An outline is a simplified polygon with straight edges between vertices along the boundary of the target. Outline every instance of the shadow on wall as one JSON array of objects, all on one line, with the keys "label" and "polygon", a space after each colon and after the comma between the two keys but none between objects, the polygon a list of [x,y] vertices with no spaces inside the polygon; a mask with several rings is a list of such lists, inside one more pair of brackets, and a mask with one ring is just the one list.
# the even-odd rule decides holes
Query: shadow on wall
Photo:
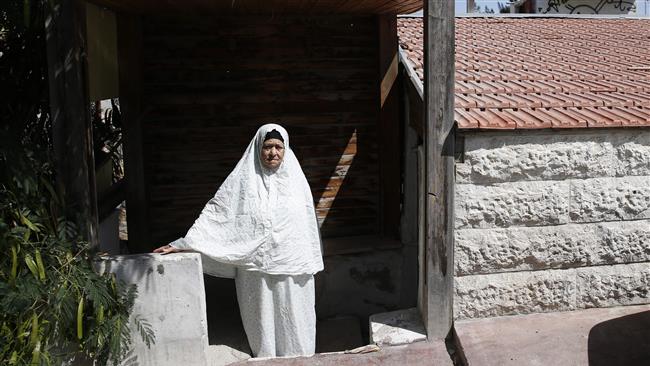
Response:
[{"label": "shadow on wall", "polygon": [[588,338],[588,352],[589,366],[601,366],[620,365],[633,366],[650,364],[650,311],[646,311],[609,320],[598,324],[590,330]]}]

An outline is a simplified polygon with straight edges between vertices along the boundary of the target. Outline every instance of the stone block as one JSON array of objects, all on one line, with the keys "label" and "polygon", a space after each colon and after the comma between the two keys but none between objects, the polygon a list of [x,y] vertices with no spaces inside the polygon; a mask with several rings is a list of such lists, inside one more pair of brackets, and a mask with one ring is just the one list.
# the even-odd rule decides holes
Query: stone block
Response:
[{"label": "stone block", "polygon": [[574,301],[576,289],[575,282],[575,269],[552,270],[529,272],[502,273],[486,275],[463,276],[455,278],[454,316],[458,319],[520,314],[548,312],[570,310],[574,309]]},{"label": "stone block", "polygon": [[571,195],[569,215],[572,222],[592,222],[645,219],[650,218],[650,176],[632,176],[617,178],[600,178],[571,181]]},{"label": "stone block", "polygon": [[623,305],[633,305],[650,303],[650,262],[624,265],[602,266],[583,268],[577,270],[577,287],[576,306],[580,308],[605,307]]},{"label": "stone block", "polygon": [[514,181],[579,179],[635,175],[650,175],[650,130],[608,130],[606,131],[586,131],[578,134],[538,133],[525,134],[471,135],[466,136],[464,162],[457,164],[456,178],[458,183],[488,184]]},{"label": "stone block", "polygon": [[630,131],[630,135],[624,135],[624,139],[616,139],[614,147],[617,161],[615,166],[616,170],[616,176],[650,176],[650,130],[638,130],[636,131]]},{"label": "stone block", "polygon": [[515,182],[498,184],[488,186],[465,184],[456,185],[455,208],[455,225],[457,229],[468,228],[485,228],[519,226],[539,226],[563,224],[568,222],[569,199],[569,181],[564,181]]},{"label": "stone block", "polygon": [[426,340],[426,331],[420,313],[417,308],[411,308],[384,313],[375,314],[370,317],[370,342],[379,345],[396,345],[407,344]]},{"label": "stone block", "polygon": [[534,270],[556,268],[565,268],[650,261],[650,220],[574,224],[542,227],[522,227],[502,229],[465,229],[456,231],[455,244],[455,266],[457,275],[483,274],[510,271]]},{"label": "stone block", "polygon": [[615,171],[613,164],[613,149],[611,143],[602,136],[594,135],[551,135],[535,134],[526,136],[518,135],[476,136],[466,137],[464,163],[457,165],[457,182],[486,184],[522,180],[558,180],[568,178],[580,178],[612,176]]},{"label": "stone block", "polygon": [[157,339],[150,349],[146,347],[135,327],[131,328],[134,345],[133,352],[128,361],[144,366],[185,365],[205,365],[208,343],[207,320],[203,276],[200,255],[196,253],[176,253],[170,255],[148,254],[107,257],[102,261],[97,263],[97,269],[101,272],[109,271],[116,274],[116,277],[128,283],[137,285],[138,295],[134,305],[132,316],[140,316],[150,323]]}]

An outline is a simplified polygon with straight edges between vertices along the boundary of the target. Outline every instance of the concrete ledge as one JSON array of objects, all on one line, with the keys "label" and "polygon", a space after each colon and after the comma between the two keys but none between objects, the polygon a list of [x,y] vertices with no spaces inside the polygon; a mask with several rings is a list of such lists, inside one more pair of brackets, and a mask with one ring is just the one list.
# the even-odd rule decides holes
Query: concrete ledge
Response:
[{"label": "concrete ledge", "polygon": [[456,332],[469,366],[536,365],[585,365],[594,366],[617,365],[647,365],[650,358],[650,305],[582,310],[578,311],[503,317],[475,320],[459,321],[455,323]]},{"label": "concrete ledge", "polygon": [[370,342],[379,345],[395,345],[408,344],[426,340],[426,331],[419,312],[417,308],[406,309],[377,314],[370,316]]},{"label": "concrete ledge", "polygon": [[134,348],[128,362],[142,366],[185,365],[207,365],[206,355],[208,339],[204,284],[200,255],[196,253],[176,253],[170,255],[148,254],[106,257],[103,261],[97,263],[97,269],[101,272],[109,271],[116,274],[117,278],[131,284],[137,284],[138,296],[135,302],[132,316],[140,316],[150,323],[155,333],[156,341],[148,350],[135,327],[131,326]]}]

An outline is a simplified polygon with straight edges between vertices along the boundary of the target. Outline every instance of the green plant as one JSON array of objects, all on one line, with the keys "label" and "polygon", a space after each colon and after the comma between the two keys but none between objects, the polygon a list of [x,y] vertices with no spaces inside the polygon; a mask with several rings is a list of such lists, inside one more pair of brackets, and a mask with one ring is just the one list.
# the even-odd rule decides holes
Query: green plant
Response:
[{"label": "green plant", "polygon": [[[0,364],[51,364],[70,357],[70,352],[81,353],[103,365],[108,361],[117,363],[126,356],[131,344],[129,318],[137,292],[135,287],[116,280],[112,274],[98,274],[92,267],[94,258],[86,242],[80,240],[75,225],[61,217],[61,201],[51,184],[52,173],[49,164],[42,164],[27,153],[21,164],[14,161],[9,165],[7,160],[8,154],[4,153],[0,155],[4,183],[0,184],[0,252],[4,253],[0,258]],[[146,321],[135,316],[132,321],[148,346],[154,341],[154,335]]]},{"label": "green plant", "polygon": [[121,144],[122,139],[121,117],[118,98],[110,99],[111,107],[102,111],[99,102],[91,103],[90,108],[91,123],[93,127],[93,142],[96,168],[102,163],[102,158],[111,159],[113,170],[113,183],[122,178],[124,174],[122,164]]},{"label": "green plant", "polygon": [[2,95],[0,109],[0,247],[0,365],[23,365],[58,364],[72,355],[82,354],[103,365],[109,362],[116,364],[127,356],[132,342],[130,328],[134,327],[148,346],[155,340],[150,325],[140,317],[130,317],[137,289],[119,281],[111,274],[100,274],[93,270],[93,262],[98,258],[79,235],[76,224],[65,219],[63,199],[54,187],[55,173],[52,164],[51,122],[49,108],[43,10],[49,1],[8,0],[0,10],[0,81]]}]

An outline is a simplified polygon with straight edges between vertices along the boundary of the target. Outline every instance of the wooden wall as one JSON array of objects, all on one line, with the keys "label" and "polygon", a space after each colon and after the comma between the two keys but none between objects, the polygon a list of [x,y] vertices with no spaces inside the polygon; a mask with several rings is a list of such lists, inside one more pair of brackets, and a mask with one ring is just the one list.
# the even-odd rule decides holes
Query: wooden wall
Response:
[{"label": "wooden wall", "polygon": [[267,122],[279,123],[289,130],[292,146],[311,185],[324,238],[354,235],[372,235],[380,232],[378,144],[379,87],[378,26],[376,17],[264,17],[197,18],[176,18],[146,17],[142,19],[143,91],[142,112],[143,152],[150,234],[153,245],[162,244],[183,235],[237,162],[258,127]]}]

